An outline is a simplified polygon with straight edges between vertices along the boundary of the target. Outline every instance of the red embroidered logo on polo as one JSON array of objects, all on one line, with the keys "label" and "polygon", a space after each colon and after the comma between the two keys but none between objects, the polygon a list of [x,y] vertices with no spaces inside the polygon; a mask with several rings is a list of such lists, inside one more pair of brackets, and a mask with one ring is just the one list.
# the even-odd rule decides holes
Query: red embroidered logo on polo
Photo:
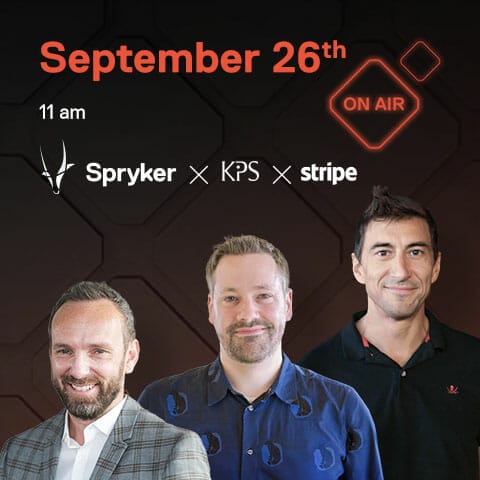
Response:
[{"label": "red embroidered logo on polo", "polygon": [[456,395],[459,394],[459,388],[453,385],[451,385],[447,387],[447,390],[448,394],[452,395]]}]

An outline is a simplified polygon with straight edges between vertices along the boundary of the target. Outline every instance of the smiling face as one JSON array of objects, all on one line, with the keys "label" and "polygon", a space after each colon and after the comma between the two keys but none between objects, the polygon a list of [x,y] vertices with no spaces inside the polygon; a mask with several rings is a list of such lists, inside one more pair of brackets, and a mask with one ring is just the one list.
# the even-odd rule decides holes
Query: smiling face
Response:
[{"label": "smiling face", "polygon": [[138,359],[139,347],[137,340],[132,340],[125,345],[124,329],[125,321],[122,315],[112,301],[105,299],[89,301],[70,301],[61,306],[52,319],[50,356],[52,383],[68,411],[75,417],[85,420],[93,420],[101,416],[120,402],[124,394],[124,384],[125,374],[132,371]]},{"label": "smiling face", "polygon": [[388,317],[397,320],[409,319],[413,317],[424,308],[425,301],[430,291],[431,284],[437,280],[440,269],[440,253],[434,261],[432,245],[429,229],[426,221],[417,216],[397,221],[393,220],[371,221],[366,229],[360,262],[352,253],[353,270],[356,280],[365,285],[368,298],[368,315]]},{"label": "smiling face", "polygon": [[226,355],[232,359],[242,363],[258,363],[281,350],[281,342],[286,322],[292,317],[292,290],[283,288],[283,278],[274,260],[269,254],[260,253],[241,255],[227,255],[221,258],[214,272],[212,293],[208,296],[209,322],[214,326],[220,342],[220,356]]}]

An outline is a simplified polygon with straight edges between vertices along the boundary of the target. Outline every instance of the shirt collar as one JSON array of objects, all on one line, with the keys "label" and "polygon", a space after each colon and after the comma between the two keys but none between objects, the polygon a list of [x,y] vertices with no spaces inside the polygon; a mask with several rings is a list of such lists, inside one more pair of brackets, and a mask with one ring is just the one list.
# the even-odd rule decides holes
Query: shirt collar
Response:
[{"label": "shirt collar", "polygon": [[356,327],[356,322],[365,315],[366,311],[355,312],[352,319],[341,331],[342,346],[345,357],[351,360],[357,360],[364,359],[366,354],[361,335],[360,334]]},{"label": "shirt collar", "polygon": [[[100,433],[107,437],[108,437],[112,430],[125,403],[127,397],[125,396],[121,402],[110,410],[105,414],[87,426],[84,431],[85,444],[90,442],[94,437]],[[70,448],[77,447],[80,445],[72,438],[71,438],[69,433],[68,418],[69,414],[67,410],[65,413],[64,430],[62,440]]]},{"label": "shirt collar", "polygon": [[297,400],[297,392],[296,371],[295,366],[284,352],[282,367],[279,375],[272,387],[272,393],[274,393],[284,402],[289,404]]},{"label": "shirt collar", "polygon": [[[343,350],[346,358],[353,360],[360,360],[366,358],[366,349],[361,335],[356,327],[356,322],[367,313],[365,311],[361,311],[354,314],[352,320],[341,332]],[[445,346],[445,339],[439,324],[433,313],[426,309],[425,312],[429,322],[429,326],[428,337],[434,349],[443,349]]]},{"label": "shirt collar", "polygon": [[[276,380],[270,389],[269,395],[264,396],[266,400],[271,394],[276,393],[277,397],[286,403],[291,403],[297,399],[297,392],[295,366],[284,352],[281,370]],[[224,371],[219,358],[210,364],[207,374],[207,395],[208,407],[224,399],[229,391],[235,393]]]},{"label": "shirt collar", "polygon": [[435,349],[443,350],[446,345],[445,338],[440,324],[432,312],[426,309],[426,314],[429,321],[429,333],[430,341]]}]

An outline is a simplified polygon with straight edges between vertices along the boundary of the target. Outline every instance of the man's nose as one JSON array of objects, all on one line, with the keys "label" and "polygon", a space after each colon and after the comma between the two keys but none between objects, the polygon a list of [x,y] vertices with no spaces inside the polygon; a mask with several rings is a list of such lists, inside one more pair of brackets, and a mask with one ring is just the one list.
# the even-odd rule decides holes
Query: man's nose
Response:
[{"label": "man's nose", "polygon": [[241,301],[238,307],[237,318],[238,320],[248,322],[254,320],[258,318],[258,310],[257,305],[254,299],[250,298],[245,298],[241,300]]},{"label": "man's nose", "polygon": [[89,375],[90,371],[90,360],[87,353],[78,352],[72,357],[69,372],[70,375],[76,378],[81,379]]},{"label": "man's nose", "polygon": [[410,266],[408,258],[404,255],[400,254],[395,256],[392,260],[390,267],[390,271],[393,276],[400,279],[408,278],[410,275]]}]

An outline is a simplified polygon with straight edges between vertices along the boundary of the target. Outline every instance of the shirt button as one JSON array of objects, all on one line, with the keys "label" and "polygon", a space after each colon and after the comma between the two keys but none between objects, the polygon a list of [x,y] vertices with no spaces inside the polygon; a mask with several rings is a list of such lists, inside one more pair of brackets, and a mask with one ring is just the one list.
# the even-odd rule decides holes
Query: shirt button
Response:
[{"label": "shirt button", "polygon": [[254,410],[254,406],[252,405],[250,405],[247,407],[249,411],[253,411]]},{"label": "shirt button", "polygon": [[407,371],[405,370],[404,369],[401,373],[401,377],[406,377],[407,375]]},{"label": "shirt button", "polygon": [[252,450],[251,448],[247,450],[247,454],[249,455],[253,455],[254,452],[253,449]]}]

